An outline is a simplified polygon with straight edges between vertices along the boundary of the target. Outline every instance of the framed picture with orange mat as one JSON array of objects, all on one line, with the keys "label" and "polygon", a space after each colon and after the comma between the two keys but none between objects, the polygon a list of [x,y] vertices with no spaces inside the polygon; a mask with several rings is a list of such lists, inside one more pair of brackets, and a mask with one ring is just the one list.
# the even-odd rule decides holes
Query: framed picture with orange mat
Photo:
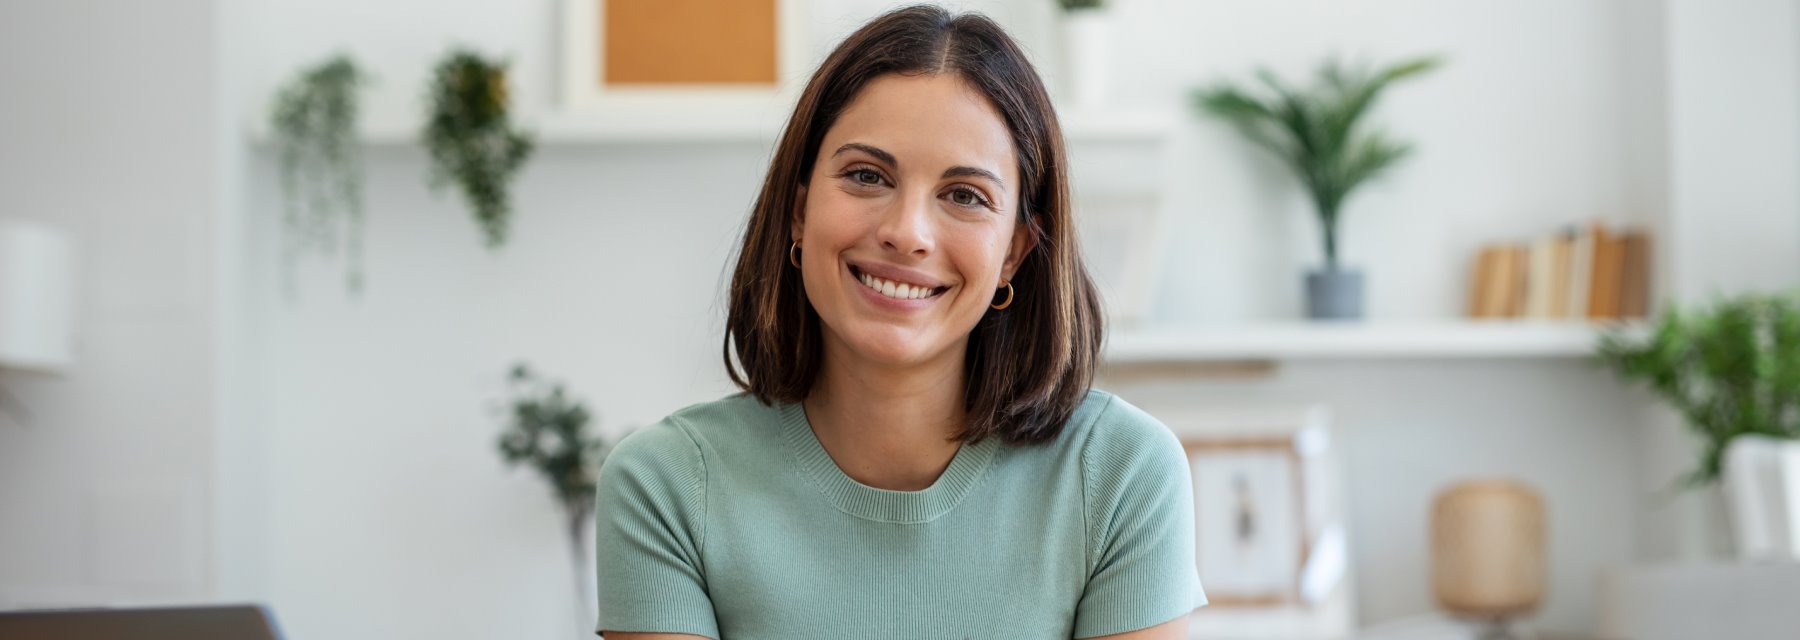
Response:
[{"label": "framed picture with orange mat", "polygon": [[797,95],[805,76],[804,25],[801,0],[562,0],[561,103],[565,110],[577,112],[622,105],[660,106],[677,103],[731,107],[770,102]]}]

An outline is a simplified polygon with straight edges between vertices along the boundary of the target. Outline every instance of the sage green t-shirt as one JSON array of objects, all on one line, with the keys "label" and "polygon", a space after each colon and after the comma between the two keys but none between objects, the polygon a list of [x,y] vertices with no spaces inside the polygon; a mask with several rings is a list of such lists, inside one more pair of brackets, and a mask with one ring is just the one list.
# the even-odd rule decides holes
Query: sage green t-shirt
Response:
[{"label": "sage green t-shirt", "polygon": [[1092,391],[1054,442],[1014,446],[993,438],[961,447],[936,483],[921,491],[890,491],[862,485],[842,472],[821,446],[799,405],[765,405],[744,394],[686,408],[623,439],[601,469],[597,509],[598,631],[676,632],[729,640],[791,639],[1086,638],[1147,628],[1186,615],[1206,602],[1197,577],[1191,479],[1184,450],[1171,432],[1149,415],[1108,393]]}]

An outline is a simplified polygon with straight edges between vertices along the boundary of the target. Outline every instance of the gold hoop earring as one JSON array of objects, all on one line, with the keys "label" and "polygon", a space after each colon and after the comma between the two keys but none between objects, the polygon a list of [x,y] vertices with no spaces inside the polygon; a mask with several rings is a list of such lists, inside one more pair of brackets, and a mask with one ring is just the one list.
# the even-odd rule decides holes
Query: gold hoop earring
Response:
[{"label": "gold hoop earring", "polygon": [[1005,300],[997,305],[990,305],[993,310],[1003,310],[1010,306],[1013,301],[1014,295],[1014,290],[1009,281],[1003,280],[1002,285],[1006,288],[1007,292]]},{"label": "gold hoop earring", "polygon": [[789,257],[790,265],[791,263],[796,269],[801,267],[797,253],[800,247],[798,241],[794,241],[790,248]]}]

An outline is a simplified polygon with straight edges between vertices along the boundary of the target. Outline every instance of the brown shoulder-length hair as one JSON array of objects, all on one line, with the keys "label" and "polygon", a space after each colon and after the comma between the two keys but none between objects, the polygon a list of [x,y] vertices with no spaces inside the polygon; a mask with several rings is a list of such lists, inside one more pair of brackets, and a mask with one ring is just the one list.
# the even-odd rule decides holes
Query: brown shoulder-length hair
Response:
[{"label": "brown shoulder-length hair", "polygon": [[1061,130],[1043,83],[1019,47],[995,22],[979,14],[953,15],[935,6],[912,6],[891,11],[863,26],[838,46],[811,77],[775,149],[768,174],[753,207],[731,283],[724,357],[732,381],[764,403],[801,401],[809,394],[821,365],[822,341],[819,317],[806,298],[800,271],[789,266],[790,225],[800,207],[799,188],[808,181],[825,133],[867,82],[886,74],[956,74],[982,93],[1004,118],[1015,146],[1021,180],[1019,218],[1037,241],[1010,280],[1017,294],[1008,309],[988,311],[972,332],[964,366],[967,423],[960,439],[972,443],[993,435],[1013,443],[1038,443],[1054,439],[1090,389],[1104,334],[1103,316],[1097,292],[1080,258],[1071,212],[1067,169]]}]

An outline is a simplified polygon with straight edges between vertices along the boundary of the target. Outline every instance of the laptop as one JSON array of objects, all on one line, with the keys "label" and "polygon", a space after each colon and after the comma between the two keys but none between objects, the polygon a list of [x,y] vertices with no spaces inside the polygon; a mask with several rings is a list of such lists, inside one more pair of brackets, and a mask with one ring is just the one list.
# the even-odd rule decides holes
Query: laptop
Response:
[{"label": "laptop", "polygon": [[0,611],[0,637],[9,640],[280,640],[280,635],[267,611],[261,605],[227,605],[221,606],[127,609],[71,609],[16,611]]}]

